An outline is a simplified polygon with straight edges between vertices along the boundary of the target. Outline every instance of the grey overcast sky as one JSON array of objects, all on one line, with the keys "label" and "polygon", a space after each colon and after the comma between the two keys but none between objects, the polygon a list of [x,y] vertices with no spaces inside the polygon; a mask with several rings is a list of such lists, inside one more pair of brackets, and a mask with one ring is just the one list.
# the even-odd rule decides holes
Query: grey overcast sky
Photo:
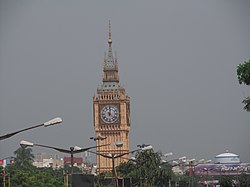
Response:
[{"label": "grey overcast sky", "polygon": [[[243,111],[242,99],[250,94],[249,87],[238,84],[236,72],[237,65],[250,59],[250,1],[246,0],[208,0],[170,0],[154,1],[148,0],[126,1],[108,0],[104,1],[58,0],[51,1],[47,0],[0,0],[0,131],[1,135],[44,122],[59,115],[63,118],[63,123],[59,126],[47,128],[41,128],[21,133],[11,138],[0,142],[0,158],[12,156],[22,139],[42,144],[66,148],[76,145],[86,147],[95,144],[89,138],[94,135],[92,99],[102,81],[104,52],[108,50],[108,21],[111,19],[113,46],[113,51],[117,53],[119,68],[120,82],[126,89],[127,93],[131,98],[131,119],[130,148],[134,149],[138,143],[151,143],[156,151],[169,152],[174,152],[173,158],[185,155],[189,158],[204,159],[214,159],[214,156],[227,150],[239,154],[243,162],[250,162],[250,113]],[[49,152],[49,150],[34,148],[34,152]]]}]

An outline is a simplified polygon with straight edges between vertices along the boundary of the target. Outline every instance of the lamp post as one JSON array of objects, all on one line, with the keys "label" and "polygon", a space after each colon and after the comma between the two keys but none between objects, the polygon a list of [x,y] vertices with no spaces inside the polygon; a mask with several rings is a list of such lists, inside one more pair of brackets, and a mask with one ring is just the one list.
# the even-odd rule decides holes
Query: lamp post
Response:
[{"label": "lamp post", "polygon": [[[117,177],[115,169],[115,159],[123,156],[127,154],[124,154],[116,155],[112,153],[113,154],[107,154],[109,155],[102,154],[99,152],[88,151],[91,153],[95,153],[94,154],[102,156],[106,158],[112,159],[112,172],[113,176],[115,179],[114,183],[116,187],[118,185],[117,182]],[[123,142],[116,142],[112,145],[115,145],[117,147],[121,147],[123,146]],[[99,170],[100,172],[100,167]]]},{"label": "lamp post", "polygon": [[40,127],[44,126],[42,127],[47,127],[53,125],[58,124],[62,122],[62,118],[58,117],[41,124],[37,125],[26,128],[18,131],[6,134],[7,135],[0,136],[0,140],[3,140],[11,137],[21,132],[36,128]]},{"label": "lamp post", "polygon": [[[98,146],[100,145],[100,141],[102,141],[108,138],[106,137],[96,136],[98,137],[91,137],[89,138],[93,140],[97,143],[97,147]],[[98,167],[97,170],[99,174],[100,172],[100,157],[98,157]],[[100,147],[97,148],[96,151],[98,153],[100,153]]]},{"label": "lamp post", "polygon": [[[124,153],[117,155],[113,153],[107,154],[107,155],[91,151],[87,151],[94,154],[99,155],[106,158],[111,159],[112,159],[112,173],[114,178],[115,178],[114,182],[114,186],[117,187],[118,187],[117,172],[116,174],[115,165],[115,159],[118,158],[119,158],[125,155],[136,152],[137,151],[144,150],[142,151],[152,149],[152,146],[150,145],[144,145],[143,143],[142,147],[141,145],[137,147],[140,147],[140,148],[135,150]],[[123,142],[118,143],[120,144],[114,144],[118,147],[119,147],[123,146]]]},{"label": "lamp post", "polygon": [[[189,177],[191,177],[191,187],[195,186],[194,185],[194,170],[196,163],[196,159],[192,158],[194,159],[191,159],[187,161],[189,169]],[[189,182],[190,184],[190,180],[189,178]],[[202,159],[201,161],[203,161]]]},{"label": "lamp post", "polygon": [[[186,156],[182,156],[182,157],[170,160],[161,160],[162,163],[161,163],[159,167],[163,166],[168,167],[170,167],[172,171],[173,172],[174,172],[173,169],[174,167],[179,166],[184,162],[186,161]],[[172,175],[171,173],[171,178],[169,180],[169,187],[171,186],[171,181],[173,176]],[[170,153],[165,154],[162,156],[166,156],[164,157],[172,155],[171,151]]]},{"label": "lamp post", "polygon": [[206,173],[206,186],[208,187],[209,186],[208,181],[209,183],[208,178],[208,174],[209,168],[205,168],[203,169]]},{"label": "lamp post", "polygon": [[193,177],[194,168],[195,164],[195,159],[192,159],[188,160],[189,174],[190,177]]}]

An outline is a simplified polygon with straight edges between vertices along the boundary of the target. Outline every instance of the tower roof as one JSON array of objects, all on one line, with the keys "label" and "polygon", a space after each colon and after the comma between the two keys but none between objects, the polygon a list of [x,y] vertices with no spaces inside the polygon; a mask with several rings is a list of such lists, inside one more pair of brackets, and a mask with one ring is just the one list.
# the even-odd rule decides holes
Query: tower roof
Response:
[{"label": "tower roof", "polygon": [[106,91],[116,90],[121,88],[119,84],[118,65],[117,60],[113,55],[112,47],[111,28],[111,24],[109,20],[109,29],[108,48],[108,52],[107,56],[105,53],[103,72],[104,73],[103,78],[103,84],[102,84],[100,89]]},{"label": "tower roof", "polygon": [[112,50],[112,45],[111,30],[111,24],[109,20],[109,34],[108,45],[109,43],[108,54],[106,58],[105,56],[105,62],[104,67],[105,69],[109,69],[110,70],[115,69],[115,63]]}]

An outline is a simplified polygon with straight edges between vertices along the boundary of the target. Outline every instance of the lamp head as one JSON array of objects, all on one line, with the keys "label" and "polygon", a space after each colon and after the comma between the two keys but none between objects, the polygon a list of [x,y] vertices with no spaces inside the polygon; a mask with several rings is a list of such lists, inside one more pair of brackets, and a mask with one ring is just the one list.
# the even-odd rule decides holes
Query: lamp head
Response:
[{"label": "lamp head", "polygon": [[78,146],[74,146],[73,150],[75,151],[79,150],[83,149],[82,148]]},{"label": "lamp head", "polygon": [[168,156],[172,156],[173,154],[174,153],[171,152],[163,154],[163,156],[167,157]]},{"label": "lamp head", "polygon": [[180,160],[182,162],[186,162],[186,156],[182,156],[184,157],[181,157],[177,160]]},{"label": "lamp head", "polygon": [[205,159],[201,159],[197,162],[200,163],[204,163],[205,161]]},{"label": "lamp head", "polygon": [[120,141],[114,142],[109,145],[114,145],[118,147],[122,147],[123,146],[123,142]]},{"label": "lamp head", "polygon": [[189,162],[193,162],[197,159],[192,158],[194,159],[190,159]]},{"label": "lamp head", "polygon": [[136,160],[136,158],[134,157],[130,157],[131,160]]},{"label": "lamp head", "polygon": [[184,157],[180,157],[179,160],[183,160],[186,159],[186,156],[182,156]]},{"label": "lamp head", "polygon": [[58,124],[62,122],[62,118],[58,117],[53,119],[52,119],[46,122],[45,122],[43,126],[46,127],[53,125]]},{"label": "lamp head", "polygon": [[180,163],[176,161],[172,161],[172,163],[176,165]]},{"label": "lamp head", "polygon": [[153,149],[152,145],[148,145],[144,147],[141,147],[142,152],[143,151]]},{"label": "lamp head", "polygon": [[29,146],[32,147],[34,146],[34,143],[23,140],[20,142],[21,147],[23,147],[24,148]]},{"label": "lamp head", "polygon": [[116,155],[113,155],[110,153],[106,155],[111,158],[113,158],[111,157]]},{"label": "lamp head", "polygon": [[108,137],[104,137],[98,136],[96,137],[90,137],[90,139],[93,139],[95,141],[99,141],[100,140],[101,141],[106,139]]},{"label": "lamp head", "polygon": [[141,148],[149,146],[149,144],[143,144],[145,143],[141,144],[138,144],[137,147]]}]

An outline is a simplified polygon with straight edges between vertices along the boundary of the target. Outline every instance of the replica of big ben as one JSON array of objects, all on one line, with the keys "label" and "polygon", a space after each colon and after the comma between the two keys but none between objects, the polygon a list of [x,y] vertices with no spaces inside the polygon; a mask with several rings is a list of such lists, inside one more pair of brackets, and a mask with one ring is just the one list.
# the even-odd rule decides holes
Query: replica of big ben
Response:
[{"label": "replica of big ben", "polygon": [[[103,79],[102,84],[97,90],[97,94],[93,98],[94,125],[96,136],[105,137],[105,139],[96,141],[97,146],[119,141],[124,143],[122,147],[112,146],[105,146],[97,148],[97,153],[105,155],[120,155],[129,152],[129,141],[130,119],[130,98],[126,94],[125,90],[119,83],[118,67],[117,58],[113,56],[112,47],[111,28],[109,23],[109,32],[108,47],[109,45],[107,56],[105,53],[103,72]],[[112,170],[112,159],[106,158],[100,155],[97,155],[97,162],[98,172],[104,172]],[[124,156],[116,158],[114,164],[116,166],[123,162],[128,162],[128,155],[124,155]]]}]

